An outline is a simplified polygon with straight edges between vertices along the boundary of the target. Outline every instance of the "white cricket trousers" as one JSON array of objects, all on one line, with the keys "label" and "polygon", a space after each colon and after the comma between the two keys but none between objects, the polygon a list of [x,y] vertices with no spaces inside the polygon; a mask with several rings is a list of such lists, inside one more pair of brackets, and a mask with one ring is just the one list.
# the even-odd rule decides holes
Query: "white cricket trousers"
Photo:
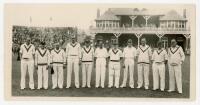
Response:
[{"label": "white cricket trousers", "polygon": [[26,88],[25,83],[26,73],[28,69],[29,79],[29,88],[34,89],[34,76],[33,78],[34,70],[34,63],[33,59],[23,59],[22,57],[21,62],[21,84],[20,82],[21,89],[22,89]]},{"label": "white cricket trousers", "polygon": [[154,90],[159,89],[159,80],[160,82],[160,90],[164,91],[165,87],[165,64],[163,63],[153,63],[152,67],[153,73],[153,88]]},{"label": "white cricket trousers", "polygon": [[182,75],[181,68],[181,64],[176,65],[178,66],[173,66],[169,65],[169,90],[174,91],[175,91],[175,81],[177,86],[178,92],[182,93]]},{"label": "white cricket trousers", "polygon": [[47,89],[48,87],[48,74],[47,65],[38,65],[38,72],[37,70],[38,74],[38,89],[42,88]]},{"label": "white cricket trousers", "polygon": [[63,87],[63,64],[59,64],[53,63],[53,66],[54,74],[52,74],[52,78],[53,88],[52,86],[53,89],[57,87],[59,87],[61,90]]},{"label": "white cricket trousers", "polygon": [[117,88],[119,87],[119,83],[120,73],[120,62],[116,62],[110,61],[109,64],[109,83],[108,83],[110,88],[111,86],[112,88],[114,79],[112,78],[115,78],[114,86]]},{"label": "white cricket trousers", "polygon": [[96,61],[96,87],[99,87],[100,81],[101,79],[101,87],[104,88],[105,77],[106,65],[106,58],[97,58]]},{"label": "white cricket trousers", "polygon": [[149,86],[149,64],[143,63],[139,63],[138,66],[138,87],[142,87],[143,83],[143,77],[144,79],[144,86],[147,87]]},{"label": "white cricket trousers", "polygon": [[130,87],[134,87],[134,76],[133,78],[134,72],[134,59],[132,58],[125,58],[124,64],[125,63],[124,75],[123,79],[122,86],[126,86],[128,75],[128,70],[129,72],[129,85]]},{"label": "white cricket trousers", "polygon": [[90,87],[91,77],[92,70],[93,64],[92,62],[83,62],[82,65],[82,87],[85,87],[87,83],[87,86]]},{"label": "white cricket trousers", "polygon": [[71,82],[72,68],[74,70],[75,80],[75,87],[78,88],[79,88],[79,58],[75,57],[77,58],[68,58],[67,63],[67,86],[68,88],[71,87]]}]

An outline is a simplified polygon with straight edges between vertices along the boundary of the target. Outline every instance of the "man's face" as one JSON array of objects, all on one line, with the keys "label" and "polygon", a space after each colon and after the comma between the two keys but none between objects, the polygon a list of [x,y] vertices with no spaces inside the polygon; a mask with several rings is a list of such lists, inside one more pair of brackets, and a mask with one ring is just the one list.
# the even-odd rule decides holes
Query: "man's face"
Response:
[{"label": "man's face", "polygon": [[119,47],[117,46],[119,45],[115,44],[113,45],[114,49],[117,49]]},{"label": "man's face", "polygon": [[26,43],[28,46],[30,44],[31,40],[30,38],[27,38]]},{"label": "man's face", "polygon": [[45,45],[41,45],[41,48],[44,49],[45,47]]},{"label": "man's face", "polygon": [[161,49],[162,47],[162,43],[159,43],[158,45],[158,49]]},{"label": "man's face", "polygon": [[132,42],[128,42],[128,47],[131,47],[132,46]]},{"label": "man's face", "polygon": [[102,48],[103,46],[103,42],[101,41],[99,41],[99,47]]},{"label": "man's face", "polygon": [[146,39],[142,39],[141,41],[141,45],[144,46],[146,43]]},{"label": "man's face", "polygon": [[177,43],[175,42],[177,41],[173,40],[171,42],[172,47],[175,47]]},{"label": "man's face", "polygon": [[86,47],[89,47],[90,46],[90,42],[86,42]]},{"label": "man's face", "polygon": [[59,49],[59,44],[57,44],[56,47],[56,49]]},{"label": "man's face", "polygon": [[72,43],[75,43],[75,38],[72,38]]}]

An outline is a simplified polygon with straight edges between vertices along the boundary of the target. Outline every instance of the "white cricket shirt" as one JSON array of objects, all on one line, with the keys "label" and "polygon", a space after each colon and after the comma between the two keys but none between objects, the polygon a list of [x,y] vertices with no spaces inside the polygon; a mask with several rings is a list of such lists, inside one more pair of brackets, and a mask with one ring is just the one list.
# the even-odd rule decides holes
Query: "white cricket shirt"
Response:
[{"label": "white cricket shirt", "polygon": [[26,45],[28,44],[25,43],[23,44],[22,44],[20,48],[20,52],[22,55],[22,59],[33,59],[33,55],[35,54],[35,48],[33,44]]},{"label": "white cricket shirt", "polygon": [[63,49],[58,49],[60,50],[53,49],[51,52],[51,63],[56,63],[60,64],[58,63],[63,64],[64,63],[65,65],[66,60],[65,53]]},{"label": "white cricket shirt", "polygon": [[139,46],[137,50],[138,62],[139,63],[149,63],[151,55],[152,55],[151,48],[147,45],[144,46],[140,45]]},{"label": "white cricket shirt", "polygon": [[66,47],[66,57],[68,58],[72,57],[75,58],[73,57],[81,58],[81,48],[79,43],[77,41],[76,43],[72,44],[74,43],[68,43]]},{"label": "white cricket shirt", "polygon": [[101,48],[103,49],[97,48],[95,51],[95,57],[100,58],[107,58],[108,57],[108,53],[106,49],[107,48]]},{"label": "white cricket shirt", "polygon": [[38,65],[49,65],[50,63],[50,54],[49,50],[45,49],[38,48],[40,49],[36,50],[35,55],[35,64]]},{"label": "white cricket shirt", "polygon": [[136,48],[132,46],[133,47],[128,47],[128,46],[124,48],[123,55],[124,58],[133,58],[134,59],[135,55],[136,57],[137,52]]},{"label": "white cricket shirt", "polygon": [[185,55],[183,51],[182,47],[177,45],[175,48],[171,47],[168,49],[168,51],[169,63],[171,63],[180,64],[182,60],[183,62],[185,58]]},{"label": "white cricket shirt", "polygon": [[166,59],[167,61],[168,56],[166,50],[164,49],[159,49],[161,50],[158,49],[154,51],[152,56],[152,60],[157,63],[160,63],[165,61]]},{"label": "white cricket shirt", "polygon": [[115,49],[110,49],[108,55],[109,53],[110,61],[119,61],[122,56],[122,51],[118,49],[114,50]]},{"label": "white cricket shirt", "polygon": [[82,49],[82,59],[83,63],[84,61],[88,62],[92,62],[93,61],[94,53],[94,49],[90,46],[87,48],[85,45]]}]

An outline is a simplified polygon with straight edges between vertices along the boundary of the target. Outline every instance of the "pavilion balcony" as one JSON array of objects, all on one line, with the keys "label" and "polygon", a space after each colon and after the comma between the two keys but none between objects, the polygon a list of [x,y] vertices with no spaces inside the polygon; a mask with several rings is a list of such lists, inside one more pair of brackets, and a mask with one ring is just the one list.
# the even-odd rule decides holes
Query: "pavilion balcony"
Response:
[{"label": "pavilion balcony", "polygon": [[150,34],[159,34],[157,33],[162,34],[190,34],[190,29],[188,28],[169,28],[153,27],[108,27],[104,28],[100,27],[90,27],[90,32],[95,34],[96,33],[122,33],[127,34],[132,33],[130,34],[135,33]]}]

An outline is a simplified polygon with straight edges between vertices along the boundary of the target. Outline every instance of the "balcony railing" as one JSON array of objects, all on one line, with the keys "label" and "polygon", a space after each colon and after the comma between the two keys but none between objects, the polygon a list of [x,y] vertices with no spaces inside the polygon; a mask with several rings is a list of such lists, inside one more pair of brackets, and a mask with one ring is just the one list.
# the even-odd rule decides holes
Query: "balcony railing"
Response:
[{"label": "balcony railing", "polygon": [[135,33],[150,34],[158,34],[156,33],[161,34],[190,34],[190,29],[188,28],[165,28],[157,27],[159,28],[155,27],[127,27],[129,28],[122,27],[112,28],[114,27],[105,28],[95,27],[91,27],[90,30],[91,33],[123,33],[121,34],[126,33]]}]

